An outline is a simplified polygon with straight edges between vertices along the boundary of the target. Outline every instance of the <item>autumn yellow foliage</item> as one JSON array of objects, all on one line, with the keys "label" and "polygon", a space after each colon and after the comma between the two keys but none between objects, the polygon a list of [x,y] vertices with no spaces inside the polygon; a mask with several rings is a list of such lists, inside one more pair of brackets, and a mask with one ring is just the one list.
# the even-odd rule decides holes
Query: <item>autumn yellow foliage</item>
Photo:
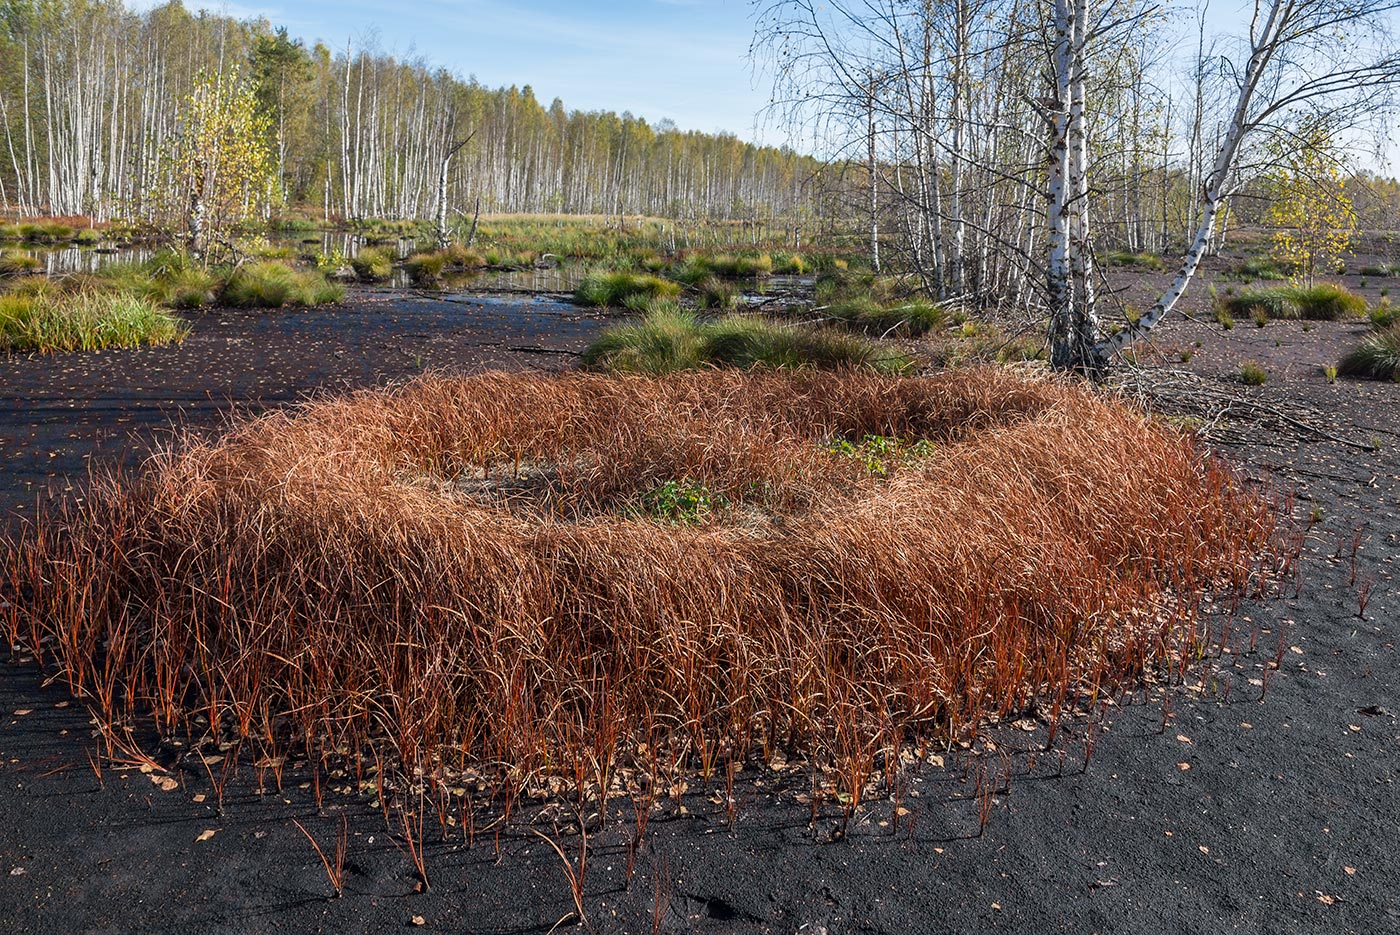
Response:
[{"label": "autumn yellow foliage", "polygon": [[205,258],[210,250],[226,245],[237,225],[269,207],[276,196],[276,169],[269,118],[259,108],[252,86],[228,74],[201,74],[183,105],[180,129],[167,143],[163,168],[148,199],[156,220],[181,232],[193,254]]},{"label": "autumn yellow foliage", "polygon": [[1304,130],[1296,138],[1297,146],[1276,154],[1276,168],[1271,177],[1271,203],[1267,217],[1277,229],[1274,235],[1274,257],[1282,265],[1294,270],[1292,278],[1296,284],[1312,285],[1316,272],[1336,269],[1342,256],[1349,250],[1356,232],[1357,221],[1353,203],[1345,192],[1342,168],[1337,158],[1330,134],[1325,129],[1315,127]]}]

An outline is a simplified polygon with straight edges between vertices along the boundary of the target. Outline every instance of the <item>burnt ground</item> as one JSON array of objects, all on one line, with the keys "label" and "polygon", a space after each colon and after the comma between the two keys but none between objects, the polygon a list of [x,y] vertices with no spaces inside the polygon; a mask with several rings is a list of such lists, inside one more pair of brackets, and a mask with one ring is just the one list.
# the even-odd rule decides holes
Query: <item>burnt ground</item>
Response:
[{"label": "burnt ground", "polygon": [[[591,835],[583,903],[597,932],[1319,932],[1400,932],[1400,795],[1400,668],[1395,557],[1400,543],[1400,385],[1325,380],[1320,372],[1363,333],[1358,325],[1242,324],[1227,334],[1183,321],[1163,329],[1163,362],[1141,378],[1166,410],[1199,410],[1217,445],[1248,475],[1294,494],[1296,516],[1319,518],[1306,535],[1298,581],[1275,599],[1242,605],[1226,652],[1206,657],[1179,686],[1126,698],[1096,731],[1080,720],[1047,752],[1044,726],[999,732],[997,749],[968,760],[956,751],[917,772],[899,798],[870,802],[839,838],[837,811],[811,807],[791,781],[740,773],[733,825],[714,785],[699,782],[651,820],[628,885],[629,807]],[[0,929],[64,932],[383,932],[402,928],[465,933],[547,932],[573,908],[560,858],[525,825],[553,832],[545,806],[527,802],[504,835],[442,841],[429,821],[428,892],[416,895],[410,857],[366,797],[332,791],[322,814],[290,769],[284,789],[260,788],[251,768],[230,783],[222,815],[204,773],[176,771],[168,790],[137,769],[91,768],[88,718],[29,666],[0,666]],[[0,362],[0,428],[6,459],[0,486],[6,503],[29,502],[50,477],[145,446],[173,419],[192,427],[217,427],[231,401],[254,407],[283,403],[320,388],[370,384],[411,375],[423,366],[472,367],[563,362],[569,358],[508,350],[514,345],[576,350],[597,322],[555,309],[537,317],[370,296],[342,310],[274,316],[221,312],[200,320],[183,349]],[[321,863],[292,818],[329,846],[343,813],[351,831],[345,898],[332,901]],[[1265,387],[1245,391],[1233,378],[1242,359],[1259,360],[1271,374]],[[1188,365],[1172,352],[1202,340]],[[580,838],[561,834],[562,848],[576,858]],[[979,797],[991,814],[979,834]]]}]

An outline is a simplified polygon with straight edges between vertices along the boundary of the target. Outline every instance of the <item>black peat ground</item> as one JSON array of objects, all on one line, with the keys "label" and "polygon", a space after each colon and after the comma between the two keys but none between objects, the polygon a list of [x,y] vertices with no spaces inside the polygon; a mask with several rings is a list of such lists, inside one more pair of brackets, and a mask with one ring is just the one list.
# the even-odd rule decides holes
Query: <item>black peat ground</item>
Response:
[{"label": "black peat ground", "polygon": [[[741,772],[733,827],[714,786],[695,785],[650,821],[629,886],[625,882],[631,811],[590,836],[584,907],[597,932],[935,933],[939,932],[1400,933],[1400,720],[1396,559],[1400,540],[1400,385],[1325,381],[1320,370],[1358,340],[1359,325],[1239,324],[1232,333],[1200,335],[1203,345],[1175,381],[1208,403],[1217,392],[1257,403],[1232,407],[1216,427],[1221,450],[1251,476],[1297,492],[1297,516],[1321,511],[1304,547],[1299,592],[1242,609],[1230,652],[1202,661],[1183,686],[1136,695],[1089,733],[1081,722],[1047,753],[1043,726],[1007,730],[972,760],[953,750],[906,789],[901,816],[890,801],[875,803],[836,841],[837,812],[811,810],[799,785]],[[427,823],[429,892],[415,895],[412,861],[365,796],[329,792],[323,816],[289,769],[286,790],[260,790],[248,771],[230,784],[221,818],[205,772],[180,771],[168,792],[137,769],[91,768],[88,716],[29,666],[0,665],[0,931],[388,932],[545,933],[573,908],[560,857],[524,826],[546,807],[526,802],[505,834],[438,843],[435,821]],[[86,456],[109,459],[146,444],[174,419],[196,427],[217,426],[230,402],[267,407],[321,388],[378,383],[432,367],[522,366],[568,360],[511,347],[578,350],[598,323],[558,307],[533,313],[370,296],[338,311],[268,316],[221,312],[202,318],[182,349],[0,362],[0,425],[5,461],[0,493],[6,506],[28,503],[53,476],[85,473]],[[342,812],[350,817],[346,896],[334,901],[319,860],[292,818],[330,847]],[[1234,380],[1242,359],[1258,359],[1271,374],[1264,388],[1243,391]],[[1163,337],[1163,346],[1190,345],[1199,335],[1184,323]],[[994,789],[986,832],[979,835],[978,787]],[[562,835],[563,851],[576,861],[580,839]]]}]

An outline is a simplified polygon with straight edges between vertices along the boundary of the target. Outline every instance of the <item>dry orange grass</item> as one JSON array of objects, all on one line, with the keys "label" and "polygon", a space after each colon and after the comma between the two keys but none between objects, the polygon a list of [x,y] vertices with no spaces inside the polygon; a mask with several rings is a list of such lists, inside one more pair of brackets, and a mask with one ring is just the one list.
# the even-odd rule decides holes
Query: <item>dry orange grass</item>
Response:
[{"label": "dry orange grass", "polygon": [[[703,770],[780,749],[809,757],[858,800],[865,782],[902,743],[961,735],[985,719],[1037,705],[1053,721],[1073,700],[1132,684],[1148,666],[1177,664],[1206,637],[1196,618],[1203,594],[1243,589],[1277,559],[1272,510],[1184,436],[1086,390],[990,370],[907,380],[859,373],[711,372],[659,378],[524,374],[420,379],[402,388],[326,399],[245,422],[214,441],[193,441],[152,459],[133,480],[100,480],[87,502],[41,519],[12,542],[4,587],[11,638],[42,652],[110,727],[151,716],[166,734],[213,734],[268,753],[303,745],[313,758],[389,745],[407,765],[492,767],[510,790],[551,772],[605,787],[620,760]],[[636,512],[644,492],[676,478],[703,483],[726,503],[701,524],[673,525]],[[872,434],[933,441],[932,455],[893,463],[887,477],[831,450],[831,440]]]}]

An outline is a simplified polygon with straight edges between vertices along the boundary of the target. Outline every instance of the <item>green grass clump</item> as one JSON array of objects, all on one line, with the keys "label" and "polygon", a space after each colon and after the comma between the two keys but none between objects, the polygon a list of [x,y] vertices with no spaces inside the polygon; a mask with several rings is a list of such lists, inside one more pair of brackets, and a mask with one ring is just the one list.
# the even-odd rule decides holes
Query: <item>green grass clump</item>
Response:
[{"label": "green grass clump", "polygon": [[1252,257],[1245,260],[1233,271],[1229,274],[1235,278],[1246,282],[1254,280],[1279,280],[1286,279],[1291,270],[1285,268],[1272,258],[1268,257]]},{"label": "green grass clump", "polygon": [[0,297],[0,351],[50,353],[180,342],[188,332],[187,325],[150,300],[126,293],[99,291],[67,293],[50,289],[32,293],[11,293]]},{"label": "green grass clump", "polygon": [[330,282],[318,271],[298,271],[280,262],[268,260],[247,264],[240,267],[229,277],[222,290],[220,298],[226,304],[237,307],[278,308],[286,306],[312,306],[337,302],[344,298],[344,288]]},{"label": "green grass clump", "polygon": [[475,251],[455,243],[443,249],[421,251],[410,256],[404,264],[410,278],[415,284],[424,285],[436,283],[446,271],[478,269],[488,265],[488,261]]},{"label": "green grass clump", "polygon": [[19,238],[27,242],[36,243],[55,243],[71,241],[74,237],[74,229],[67,225],[56,222],[21,223],[18,228]]},{"label": "green grass clump", "polygon": [[714,275],[727,278],[750,278],[770,275],[773,270],[773,260],[770,254],[758,254],[756,255],[720,255],[709,259],[706,264]]},{"label": "green grass clump", "polygon": [[946,310],[940,305],[926,301],[914,300],[884,305],[867,296],[838,302],[820,310],[820,314],[835,320],[847,327],[883,336],[894,334],[919,336],[946,324]]},{"label": "green grass clump", "polygon": [[698,303],[701,308],[710,309],[730,310],[736,307],[739,295],[737,288],[732,283],[717,277],[711,276],[704,280],[696,287],[699,293]]},{"label": "green grass clump", "polygon": [[1166,269],[1166,264],[1161,256],[1147,252],[1134,253],[1123,251],[1114,251],[1106,254],[1105,261],[1109,265],[1161,272]]},{"label": "green grass clump", "polygon": [[1365,314],[1367,309],[1365,299],[1340,286],[1324,283],[1308,287],[1288,286],[1246,290],[1236,295],[1218,298],[1219,307],[1232,316],[1256,317],[1262,314],[1268,319],[1285,320],[1335,321],[1359,317]]},{"label": "green grass clump", "polygon": [[895,349],[848,333],[739,315],[710,320],[681,310],[672,303],[656,303],[643,319],[609,328],[583,352],[584,366],[614,372],[658,374],[715,366],[837,369],[847,367],[867,367],[881,372],[898,373],[912,369],[912,359]]},{"label": "green grass clump", "polygon": [[620,306],[641,310],[654,300],[675,298],[680,294],[681,286],[677,283],[654,275],[621,271],[607,272],[590,272],[579,284],[574,293],[575,301],[584,305],[602,307],[615,307]]},{"label": "green grass clump", "polygon": [[1383,298],[1378,305],[1371,309],[1368,316],[1370,322],[1373,327],[1379,329],[1388,328],[1400,320],[1400,308],[1393,305],[1388,298]]},{"label": "green grass clump", "polygon": [[1255,362],[1246,362],[1241,366],[1240,375],[1241,382],[1249,386],[1263,386],[1267,381],[1267,373],[1262,366]]},{"label": "green grass clump", "polygon": [[191,259],[187,254],[171,251],[162,251],[147,261],[136,263],[111,263],[100,268],[96,275],[97,281],[107,289],[136,296],[158,304],[178,309],[191,309],[214,303],[223,284],[222,278]]},{"label": "green grass clump", "polygon": [[811,269],[805,257],[797,253],[781,252],[773,255],[772,260],[772,271],[777,274],[784,275],[803,275]]},{"label": "green grass clump", "polygon": [[90,246],[95,245],[101,241],[102,237],[102,233],[96,229],[90,228],[85,228],[76,231],[73,237],[73,241],[77,244],[85,246]]},{"label": "green grass clump", "polygon": [[350,262],[358,278],[363,281],[370,282],[382,282],[388,280],[392,274],[392,258],[389,252],[378,248],[368,247],[360,250]]},{"label": "green grass clump", "polygon": [[1400,381],[1400,326],[1392,325],[1369,336],[1355,349],[1342,358],[1336,371],[1343,375],[1382,380]]},{"label": "green grass clump", "polygon": [[18,251],[7,250],[0,254],[0,278],[9,278],[35,272],[41,267],[39,259]]},{"label": "green grass clump", "polygon": [[1360,275],[1370,277],[1389,277],[1400,276],[1400,264],[1385,262],[1369,265],[1364,267],[1359,271]]}]

